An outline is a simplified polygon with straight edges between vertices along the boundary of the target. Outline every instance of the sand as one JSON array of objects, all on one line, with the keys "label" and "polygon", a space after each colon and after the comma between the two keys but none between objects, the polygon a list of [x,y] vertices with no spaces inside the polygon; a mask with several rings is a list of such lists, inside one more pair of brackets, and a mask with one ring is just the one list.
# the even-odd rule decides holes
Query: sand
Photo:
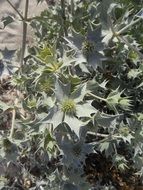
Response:
[{"label": "sand", "polygon": [[[0,27],[1,25],[2,29],[0,29],[0,50],[4,50],[6,48],[9,50],[13,50],[17,49],[21,47],[22,39],[22,23],[19,16],[14,9],[10,6],[6,0],[0,0],[0,20],[9,15],[13,17],[14,18],[14,22],[8,25],[3,29],[3,26],[1,21],[0,23]],[[28,18],[32,18],[31,17],[40,15],[41,11],[42,11],[48,8],[48,6],[46,2],[44,1],[41,3],[37,5],[37,0],[29,0],[29,5]],[[25,0],[10,0],[10,1],[24,16],[25,4]],[[31,44],[33,41],[33,34],[34,34],[31,27],[28,24],[27,43]]]}]

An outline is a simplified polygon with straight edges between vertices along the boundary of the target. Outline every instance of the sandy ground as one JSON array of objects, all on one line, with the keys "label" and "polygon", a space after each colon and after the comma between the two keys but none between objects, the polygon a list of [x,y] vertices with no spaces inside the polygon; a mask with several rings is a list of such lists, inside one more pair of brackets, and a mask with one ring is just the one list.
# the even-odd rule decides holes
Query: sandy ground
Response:
[{"label": "sandy ground", "polygon": [[[0,29],[0,50],[2,50],[6,48],[10,50],[14,50],[15,49],[20,48],[22,40],[22,23],[20,20],[20,18],[14,9],[10,6],[6,0],[0,0],[0,26],[2,26],[2,24],[1,19],[8,15],[14,17],[15,21],[15,22],[8,25],[3,29]],[[48,6],[46,2],[44,0],[43,3],[37,5],[37,0],[29,0],[29,5],[28,18],[33,16],[37,16],[41,13],[40,12],[48,8]],[[23,15],[25,8],[25,0],[10,0],[10,1]],[[32,30],[29,25],[28,28],[27,42],[28,40],[30,44],[33,37],[33,33]]]}]

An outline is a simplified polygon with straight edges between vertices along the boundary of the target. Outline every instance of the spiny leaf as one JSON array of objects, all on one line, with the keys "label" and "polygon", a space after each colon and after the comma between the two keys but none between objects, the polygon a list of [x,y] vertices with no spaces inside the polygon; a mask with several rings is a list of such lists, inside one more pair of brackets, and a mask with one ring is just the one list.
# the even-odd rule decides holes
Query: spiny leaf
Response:
[{"label": "spiny leaf", "polygon": [[107,128],[111,127],[115,127],[117,123],[117,119],[122,116],[120,115],[110,115],[102,113],[99,113],[99,112],[95,115],[94,120],[96,123],[97,121],[97,124],[103,127],[107,127]]},{"label": "spiny leaf", "polygon": [[56,98],[60,101],[62,101],[64,97],[68,97],[70,93],[70,84],[65,84],[61,82],[61,81],[57,79],[56,81],[55,88],[55,92]]},{"label": "spiny leaf", "polygon": [[3,25],[4,26],[0,27],[0,29],[4,29],[7,25],[13,22],[14,22],[14,18],[11,16],[5,16],[7,17],[3,17],[1,20],[1,21]]},{"label": "spiny leaf", "polygon": [[143,9],[141,9],[136,15],[136,17],[142,18],[143,20]]},{"label": "spiny leaf", "polygon": [[76,108],[76,114],[79,118],[82,117],[91,117],[91,114],[93,114],[97,113],[97,110],[91,105],[92,101],[87,101],[86,103],[82,104],[82,103],[77,105]]},{"label": "spiny leaf", "polygon": [[86,93],[86,83],[84,84],[82,86],[82,84],[78,86],[77,87],[73,93],[72,93],[70,97],[73,99],[75,100],[73,101],[77,102],[75,103],[82,102]]},{"label": "spiny leaf", "polygon": [[8,109],[12,108],[12,107],[1,101],[0,102],[0,109],[4,111],[8,110]]},{"label": "spiny leaf", "polygon": [[122,109],[129,110],[131,106],[131,99],[130,101],[129,97],[123,97],[121,96],[123,92],[124,91],[119,92],[118,89],[117,87],[117,89],[111,92],[106,99],[107,103],[111,108],[116,109],[116,106],[120,106]]}]

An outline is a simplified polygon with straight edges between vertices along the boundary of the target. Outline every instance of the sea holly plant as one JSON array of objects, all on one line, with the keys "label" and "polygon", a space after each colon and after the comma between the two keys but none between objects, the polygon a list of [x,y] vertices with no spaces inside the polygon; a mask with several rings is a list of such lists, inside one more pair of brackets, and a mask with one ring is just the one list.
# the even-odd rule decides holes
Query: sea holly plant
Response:
[{"label": "sea holly plant", "polygon": [[[84,102],[84,98],[86,94],[86,84],[81,85],[78,87],[72,92],[71,91],[71,84],[65,84],[60,81],[59,82],[58,78],[55,84],[55,92],[56,100],[54,107],[52,107],[49,111],[49,113],[43,121],[51,123],[53,125],[54,129],[62,122],[66,122],[71,127],[71,131],[72,129],[78,137],[79,136],[79,132],[81,127],[87,123],[91,117],[92,114],[96,113],[97,110],[91,105],[92,102],[88,100]],[[84,119],[85,117],[86,119],[86,120]]]},{"label": "sea holly plant", "polygon": [[123,92],[119,92],[117,88],[116,90],[112,91],[108,96],[106,99],[108,104],[111,108],[116,109],[116,107],[117,105],[123,109],[126,110],[131,109],[131,99],[130,101],[129,97],[124,97],[120,96],[124,93]]},{"label": "sea holly plant", "polygon": [[81,176],[84,174],[84,168],[85,160],[87,155],[94,152],[94,143],[86,143],[85,141],[85,137],[87,130],[87,129],[83,127],[80,132],[80,134],[78,138],[77,137],[70,127],[65,123],[63,122],[57,127],[55,131],[55,135],[58,145],[61,150],[63,155],[62,158],[62,162],[64,166],[65,175],[71,180],[69,181],[75,183],[77,187],[84,189],[89,188],[90,185],[86,182],[84,177]]},{"label": "sea holly plant", "polygon": [[103,51],[104,49],[104,45],[102,41],[101,28],[100,26],[96,26],[98,27],[94,30],[91,30],[93,29],[89,27],[89,28],[86,35],[81,35],[83,34],[78,33],[75,31],[72,32],[71,36],[65,38],[65,39],[68,43],[68,46],[74,50],[75,52],[75,56],[78,62],[79,58],[80,59],[85,62],[86,62],[93,66],[92,67],[96,69],[97,65],[98,66],[102,67],[102,61],[105,59]]},{"label": "sea holly plant", "polygon": [[[26,0],[25,15],[24,17],[13,5],[10,0],[6,0],[19,16],[23,23],[23,42],[21,56],[19,54],[19,50],[1,50],[0,104],[0,185],[2,190],[7,189],[20,189],[24,190],[28,189],[35,190],[39,189],[64,190],[81,190],[110,189],[121,190],[138,189],[142,187],[143,167],[143,147],[142,143],[143,139],[143,103],[142,99],[143,95],[143,60],[142,47],[143,43],[142,36],[142,6],[134,0],[127,1],[121,0],[111,1],[66,0],[52,1],[48,0],[42,1],[38,0],[37,4],[44,2],[48,5],[46,10],[37,17],[28,18],[27,15],[29,1]],[[36,43],[30,47],[26,47],[26,35],[28,35],[26,27],[29,23],[35,33]],[[9,17],[1,20],[4,27],[14,21]],[[21,57],[20,65],[18,60],[17,57]]]}]

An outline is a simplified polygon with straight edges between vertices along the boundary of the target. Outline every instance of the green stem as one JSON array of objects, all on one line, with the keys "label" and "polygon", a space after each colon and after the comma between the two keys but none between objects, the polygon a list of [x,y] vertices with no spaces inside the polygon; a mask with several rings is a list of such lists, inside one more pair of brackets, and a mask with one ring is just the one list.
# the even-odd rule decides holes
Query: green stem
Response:
[{"label": "green stem", "polygon": [[92,135],[99,137],[108,138],[112,137],[112,139],[116,138],[114,139],[120,139],[122,137],[117,135],[103,134],[89,131],[86,133]]},{"label": "green stem", "polygon": [[65,118],[65,114],[66,116],[65,112],[63,113],[62,122],[64,122]]},{"label": "green stem", "polygon": [[118,36],[118,39],[123,42],[131,49],[138,54],[138,55],[142,60],[143,58],[143,54],[135,47],[129,43],[125,37]]},{"label": "green stem", "polygon": [[15,122],[16,112],[15,107],[12,112],[12,123],[9,137],[11,140],[13,137],[14,132]]},{"label": "green stem", "polygon": [[86,94],[93,97],[96,99],[98,99],[105,102],[108,101],[106,99],[93,94],[89,92]]},{"label": "green stem", "polygon": [[[18,98],[16,98],[15,102],[14,103],[14,107],[12,111],[12,121],[10,133],[9,138],[12,139],[14,134],[15,121],[16,115],[16,109],[18,102]],[[17,96],[19,95],[17,90]]]},{"label": "green stem", "polygon": [[26,43],[27,29],[27,23],[26,22],[28,14],[28,10],[29,0],[26,0],[25,7],[25,11],[23,23],[23,34],[22,43],[21,58],[21,66],[20,64],[22,70],[22,67],[24,59],[25,51],[26,47]]},{"label": "green stem", "polygon": [[119,35],[126,31],[126,30],[132,26],[137,23],[142,19],[140,18],[137,19],[133,21],[129,24],[117,32],[116,31],[116,35]]},{"label": "green stem", "polygon": [[74,0],[71,0],[71,14],[73,18],[74,15]]},{"label": "green stem", "polygon": [[64,36],[67,36],[67,31],[66,24],[66,20],[65,7],[65,0],[61,0],[61,4],[62,18],[62,24],[63,32]]},{"label": "green stem", "polygon": [[126,38],[120,35],[120,34],[130,27],[136,23],[140,20],[140,18],[131,23],[122,29],[120,31],[116,32],[112,23],[110,16],[108,18],[111,29],[114,37],[115,37],[120,41],[124,42],[128,47],[138,54],[141,59],[143,59],[143,55],[138,49],[128,42]]},{"label": "green stem", "polygon": [[108,21],[111,28],[111,30],[113,34],[113,36],[116,36],[114,37],[118,36],[117,32],[115,30],[110,16],[108,16]]}]

